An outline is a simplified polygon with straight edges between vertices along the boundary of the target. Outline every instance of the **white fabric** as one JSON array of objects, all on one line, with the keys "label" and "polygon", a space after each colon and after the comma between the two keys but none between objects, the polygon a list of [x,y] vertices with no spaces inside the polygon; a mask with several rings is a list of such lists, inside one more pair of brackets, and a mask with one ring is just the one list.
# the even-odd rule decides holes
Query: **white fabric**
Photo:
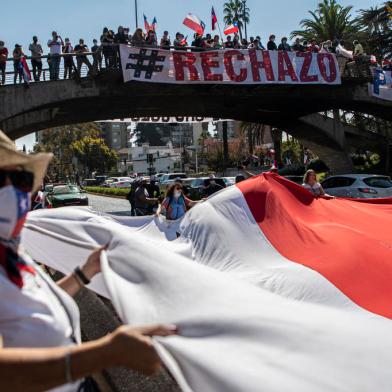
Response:
[{"label": "white fabric", "polygon": [[[137,48],[124,45],[120,45],[121,64],[124,82],[133,81],[140,81],[152,83],[213,84],[309,84],[317,85],[319,84],[336,85],[342,84],[336,56],[330,53],[324,54],[312,53],[306,62],[304,57],[300,57],[301,53],[272,51],[255,51],[251,49],[235,50],[220,50],[205,52],[194,52],[174,51],[152,48]],[[197,74],[191,77],[189,67],[180,65],[188,59]],[[259,68],[257,63],[270,63],[272,71],[268,78],[264,65]],[[259,74],[256,79],[252,70],[252,61],[251,52],[256,56],[254,64]],[[294,70],[294,76],[288,76],[288,66]],[[244,77],[239,77],[242,73],[246,73]],[[144,69],[140,69],[142,61]],[[322,70],[326,69],[324,76]],[[279,69],[282,71],[280,76]]]},{"label": "white fabric", "polygon": [[[111,298],[117,310],[125,322],[135,324],[162,322],[179,324],[180,336],[155,340],[161,356],[184,391],[264,392],[297,391],[305,392],[354,391],[390,391],[392,377],[388,365],[392,359],[391,321],[366,311],[353,303],[326,279],[314,271],[285,259],[273,248],[257,225],[239,189],[233,186],[218,193],[189,212],[178,227],[160,219],[150,217],[120,219],[96,214],[87,209],[73,208],[35,212],[29,216],[29,229],[25,230],[23,241],[34,258],[67,272],[83,260],[89,247],[110,242],[108,252],[102,256],[103,279],[97,275],[92,284],[95,290]],[[37,244],[43,241],[47,244],[44,253]],[[174,240],[176,230],[181,231],[181,238]]]}]

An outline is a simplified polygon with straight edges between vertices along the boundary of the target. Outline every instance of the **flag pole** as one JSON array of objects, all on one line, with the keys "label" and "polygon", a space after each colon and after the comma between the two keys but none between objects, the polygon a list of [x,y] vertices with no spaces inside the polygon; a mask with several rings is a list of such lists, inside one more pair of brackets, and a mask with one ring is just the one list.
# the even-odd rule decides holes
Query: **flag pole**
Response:
[{"label": "flag pole", "polygon": [[[217,23],[220,37],[223,44],[223,38],[220,26],[219,20],[220,19],[216,18],[217,19]],[[214,12],[215,14],[215,9],[213,6]],[[215,15],[216,17],[216,14]]]}]

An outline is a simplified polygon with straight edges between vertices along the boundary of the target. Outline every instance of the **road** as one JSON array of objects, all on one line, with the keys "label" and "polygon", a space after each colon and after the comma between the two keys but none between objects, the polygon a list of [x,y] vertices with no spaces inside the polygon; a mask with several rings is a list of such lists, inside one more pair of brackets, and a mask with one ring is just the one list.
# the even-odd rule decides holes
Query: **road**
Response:
[{"label": "road", "polygon": [[88,196],[89,200],[89,204],[93,209],[98,211],[107,213],[111,213],[115,215],[130,215],[130,204],[126,199],[122,199],[107,197],[100,196],[89,194]]}]

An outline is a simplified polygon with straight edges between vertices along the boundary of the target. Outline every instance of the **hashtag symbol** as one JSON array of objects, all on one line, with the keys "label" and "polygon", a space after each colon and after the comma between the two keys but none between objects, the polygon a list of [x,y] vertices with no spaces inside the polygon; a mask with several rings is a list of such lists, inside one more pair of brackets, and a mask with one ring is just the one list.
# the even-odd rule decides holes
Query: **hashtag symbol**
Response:
[{"label": "hashtag symbol", "polygon": [[126,69],[134,69],[134,78],[140,78],[142,73],[145,72],[144,79],[151,79],[154,72],[162,72],[163,68],[163,65],[156,65],[157,62],[165,62],[165,56],[158,56],[159,50],[151,50],[151,52],[148,56],[147,49],[140,49],[139,53],[133,53],[129,54],[129,59],[137,60],[136,63],[127,63]]}]

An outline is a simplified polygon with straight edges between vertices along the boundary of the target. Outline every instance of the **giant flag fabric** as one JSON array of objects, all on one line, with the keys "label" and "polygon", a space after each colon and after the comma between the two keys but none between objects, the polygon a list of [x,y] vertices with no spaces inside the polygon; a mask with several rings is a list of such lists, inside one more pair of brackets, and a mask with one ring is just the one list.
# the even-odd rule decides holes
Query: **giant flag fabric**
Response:
[{"label": "giant flag fabric", "polygon": [[180,221],[170,222],[158,217],[120,217],[96,213],[86,208],[67,208],[35,212],[30,215],[23,237],[23,244],[34,259],[64,272],[70,272],[77,265],[82,263],[94,246],[110,243],[108,250],[101,258],[103,274],[93,279],[90,287],[111,300],[125,323],[140,324],[160,322],[177,324],[181,330],[179,336],[154,340],[160,356],[183,390],[187,392],[276,392],[281,391],[326,392],[335,391],[386,392],[391,390],[392,337],[390,333],[392,313],[392,200],[361,201],[336,199],[316,199],[303,188],[274,174],[264,174],[221,191],[195,207]]}]

